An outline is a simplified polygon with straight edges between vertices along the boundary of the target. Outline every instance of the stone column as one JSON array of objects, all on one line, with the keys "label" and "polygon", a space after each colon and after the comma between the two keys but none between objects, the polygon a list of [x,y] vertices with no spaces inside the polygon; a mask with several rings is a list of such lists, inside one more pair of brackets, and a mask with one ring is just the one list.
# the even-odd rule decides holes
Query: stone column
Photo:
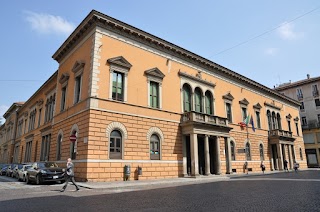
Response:
[{"label": "stone column", "polygon": [[182,140],[183,156],[183,175],[184,177],[188,176],[187,167],[187,151],[186,144],[187,146],[186,141],[186,135],[182,135]]},{"label": "stone column", "polygon": [[278,150],[277,148],[278,152],[278,164],[279,170],[283,170],[284,169],[283,164],[283,159],[282,150],[282,146],[279,142],[279,144],[277,144]]},{"label": "stone column", "polygon": [[207,135],[205,135],[204,147],[205,153],[205,175],[209,175],[211,174],[210,171],[210,161],[209,146],[209,136]]},{"label": "stone column", "polygon": [[191,160],[191,175],[195,177],[199,176],[199,172],[198,155],[198,143],[197,134],[192,133],[191,135],[190,133],[190,142]]},{"label": "stone column", "polygon": [[216,161],[216,174],[219,175],[221,174],[221,166],[220,151],[220,142],[218,137],[217,136],[215,140],[216,150],[216,159],[215,157]]},{"label": "stone column", "polygon": [[293,169],[293,162],[292,153],[292,149],[291,145],[288,145],[288,153],[289,157],[290,169]]},{"label": "stone column", "polygon": [[228,174],[232,173],[232,169],[231,156],[231,151],[230,138],[226,137],[224,138],[225,140],[225,144],[226,156],[225,154],[226,162],[226,174]]}]

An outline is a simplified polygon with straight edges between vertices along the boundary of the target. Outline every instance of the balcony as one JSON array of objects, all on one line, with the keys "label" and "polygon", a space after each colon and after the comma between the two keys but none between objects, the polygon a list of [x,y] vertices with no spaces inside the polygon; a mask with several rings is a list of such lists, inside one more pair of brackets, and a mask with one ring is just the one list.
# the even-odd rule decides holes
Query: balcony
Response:
[{"label": "balcony", "polygon": [[211,132],[215,134],[222,134],[229,133],[229,132],[232,128],[229,127],[227,118],[213,115],[200,113],[200,112],[191,111],[189,112],[185,112],[182,116],[181,123],[182,129],[185,133],[188,132],[205,132],[203,131]]},{"label": "balcony", "polygon": [[302,100],[303,98],[303,94],[298,94],[297,97],[298,100]]},{"label": "balcony", "polygon": [[294,141],[295,139],[294,137],[293,139],[292,132],[278,129],[273,129],[275,130],[270,130],[269,133],[269,139],[272,140],[277,140]]},{"label": "balcony", "polygon": [[314,90],[313,92],[313,96],[316,97],[320,96],[319,95],[319,91],[318,90]]}]

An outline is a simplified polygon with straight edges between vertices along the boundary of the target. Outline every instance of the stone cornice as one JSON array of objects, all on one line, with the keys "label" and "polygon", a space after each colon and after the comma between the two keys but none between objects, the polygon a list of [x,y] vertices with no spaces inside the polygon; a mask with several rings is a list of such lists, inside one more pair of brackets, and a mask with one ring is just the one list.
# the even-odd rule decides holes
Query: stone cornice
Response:
[{"label": "stone cornice", "polygon": [[101,27],[107,30],[131,39],[178,58],[200,67],[208,71],[236,82],[268,95],[296,106],[297,107],[299,106],[299,102],[291,98],[284,96],[277,92],[244,76],[202,57],[176,45],[127,24],[111,17],[94,10],[92,10],[84,20],[80,24],[55,53],[52,57],[58,62],[62,61],[65,56],[80,42],[83,37],[96,27]]},{"label": "stone cornice", "polygon": [[192,80],[197,81],[212,87],[215,87],[215,84],[211,82],[209,82],[200,78],[200,77],[193,76],[189,74],[182,72],[179,70],[178,75],[181,76],[188,78]]},{"label": "stone cornice", "polygon": [[275,109],[280,110],[281,110],[281,107],[279,107],[274,104],[269,103],[265,102],[264,105],[267,106],[268,106]]}]

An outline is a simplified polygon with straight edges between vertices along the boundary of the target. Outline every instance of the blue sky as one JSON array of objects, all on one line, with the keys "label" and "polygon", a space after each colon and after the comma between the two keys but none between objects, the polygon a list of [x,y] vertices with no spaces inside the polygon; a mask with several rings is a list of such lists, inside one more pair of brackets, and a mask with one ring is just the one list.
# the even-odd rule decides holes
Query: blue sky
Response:
[{"label": "blue sky", "polygon": [[58,0],[52,1],[34,0],[22,1],[13,0],[2,2],[0,10],[0,23],[1,31],[0,47],[1,72],[0,79],[0,118],[14,102],[25,101],[58,69],[58,63],[52,59],[52,56],[73,30],[86,16],[93,9],[127,23],[166,40],[202,56],[271,88],[275,85],[282,83],[304,79],[308,73],[312,77],[320,76],[320,62],[319,58],[320,44],[320,2],[316,0],[308,0],[304,1],[296,0],[266,0],[262,1],[250,0],[232,0],[220,1],[202,0],[198,1],[180,0],[163,0],[159,1],[145,0],[128,1],[78,0]]}]

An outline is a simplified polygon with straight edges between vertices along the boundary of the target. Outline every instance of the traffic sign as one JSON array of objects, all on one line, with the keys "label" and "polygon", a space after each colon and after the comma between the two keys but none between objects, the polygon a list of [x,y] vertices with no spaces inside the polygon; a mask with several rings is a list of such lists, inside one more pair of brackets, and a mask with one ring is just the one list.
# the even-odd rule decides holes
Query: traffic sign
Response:
[{"label": "traffic sign", "polygon": [[77,139],[76,135],[70,135],[70,139],[69,137],[70,141],[71,142],[75,142]]}]

